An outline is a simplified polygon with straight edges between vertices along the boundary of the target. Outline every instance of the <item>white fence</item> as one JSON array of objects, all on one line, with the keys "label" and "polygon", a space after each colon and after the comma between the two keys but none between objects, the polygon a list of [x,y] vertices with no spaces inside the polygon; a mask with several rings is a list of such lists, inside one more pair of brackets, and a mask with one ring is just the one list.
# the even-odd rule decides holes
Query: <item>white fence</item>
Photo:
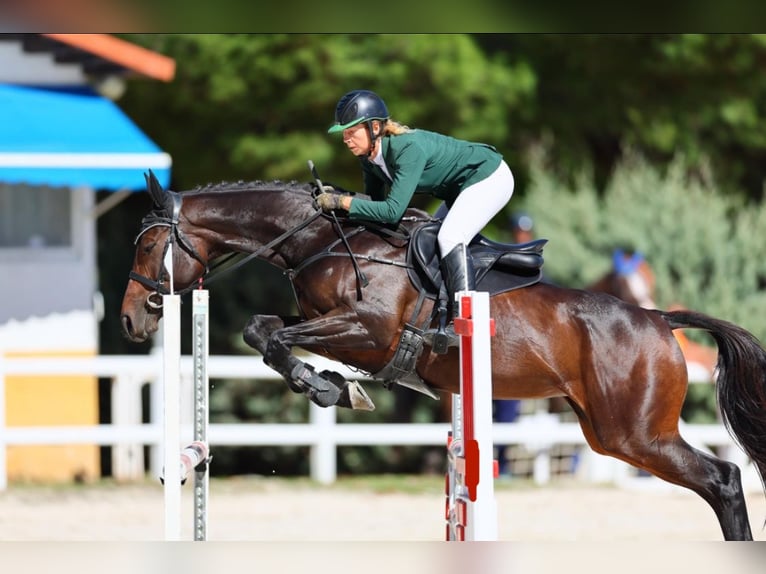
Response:
[{"label": "white fence", "polygon": [[[97,444],[113,446],[113,475],[121,480],[144,477],[143,445],[150,445],[150,473],[160,476],[162,461],[162,413],[162,354],[140,356],[99,356],[88,358],[29,359],[0,357],[0,491],[7,488],[6,452],[9,445]],[[310,477],[321,483],[332,483],[336,479],[337,447],[345,445],[445,445],[449,423],[407,424],[363,424],[337,423],[335,407],[324,409],[311,404],[309,422],[300,424],[210,424],[209,441],[213,455],[217,446],[252,445],[275,446],[302,445],[310,447]],[[84,375],[112,379],[112,423],[107,425],[77,426],[44,426],[7,427],[5,423],[5,379],[6,375]],[[523,445],[535,453],[533,476],[536,482],[541,484],[550,481],[550,449],[555,445],[586,445],[578,423],[563,422],[555,415],[536,413],[521,418],[515,423],[494,423],[493,429],[494,444]],[[279,376],[264,364],[260,356],[210,356],[208,366],[209,379],[256,379],[282,381]],[[728,457],[742,467],[747,484],[758,482],[754,472],[748,473],[747,461],[721,425],[686,425],[681,429],[687,441],[701,448],[724,447]],[[582,452],[579,475],[586,481],[611,482],[629,486],[635,475],[630,466],[613,459],[595,454],[586,447]],[[183,409],[182,439],[192,442],[192,359],[185,355],[181,361]],[[350,379],[365,380],[347,367],[318,356],[308,356],[307,360],[320,370],[335,370]],[[150,423],[141,423],[141,387],[150,384]]]}]

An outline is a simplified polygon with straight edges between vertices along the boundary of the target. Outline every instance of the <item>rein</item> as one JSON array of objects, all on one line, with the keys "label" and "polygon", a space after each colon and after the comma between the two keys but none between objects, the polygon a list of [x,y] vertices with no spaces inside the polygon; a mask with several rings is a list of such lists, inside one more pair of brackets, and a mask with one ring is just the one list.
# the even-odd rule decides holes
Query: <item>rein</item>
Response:
[{"label": "rein", "polygon": [[[353,265],[357,281],[357,300],[362,300],[362,288],[368,285],[369,281],[359,267],[357,259],[408,268],[411,266],[406,263],[353,252],[347,240],[367,230],[399,240],[407,242],[410,238],[409,232],[405,227],[403,232],[370,222],[366,222],[348,233],[345,233],[340,222],[335,214],[328,215],[316,206],[317,211],[305,220],[248,254],[232,253],[225,256],[211,264],[203,258],[188,239],[180,227],[180,214],[184,196],[174,192],[167,192],[172,200],[172,209],[159,207],[144,218],[143,226],[133,242],[137,244],[142,236],[149,230],[155,227],[168,227],[169,231],[163,249],[161,262],[164,261],[169,249],[173,243],[177,243],[186,253],[203,266],[204,271],[199,278],[188,286],[174,292],[183,295],[195,289],[200,289],[241,267],[253,259],[259,257],[287,239],[310,225],[320,217],[330,219],[338,238],[321,251],[307,258],[295,267],[283,271],[290,281],[297,299],[295,291],[294,280],[300,272],[317,261],[326,257],[350,257]],[[173,286],[168,287],[165,283],[165,277],[170,274],[163,263],[160,268],[157,279],[152,279],[131,270],[128,279],[136,281],[152,291],[147,298],[147,305],[156,311],[162,308],[162,295],[170,294]],[[240,257],[235,263],[221,270],[234,257]],[[331,250],[342,244],[346,253]],[[416,222],[419,218],[404,218]],[[316,199],[316,192],[312,192],[312,198]]]},{"label": "rein", "polygon": [[[209,277],[209,274],[217,270],[233,257],[241,254],[232,254],[210,267],[207,261],[203,260],[197,251],[186,238],[179,226],[179,219],[182,202],[182,196],[175,193],[171,195],[173,199],[173,214],[169,217],[156,212],[147,219],[148,224],[141,230],[134,241],[136,245],[142,235],[152,228],[159,226],[170,228],[163,250],[162,260],[164,260],[168,250],[176,237],[180,246],[197,261],[202,264],[205,270],[198,280],[175,293],[183,295],[195,289],[205,286],[235,270],[272,248],[306,227],[323,214],[320,210],[306,220],[295,226],[242,258],[233,265]],[[133,271],[129,272],[129,278],[138,282],[150,289],[154,290],[147,299],[147,304],[154,309],[162,308],[161,299],[158,303],[151,297],[170,294],[170,290],[164,285],[161,268],[158,278],[154,280]]]},{"label": "rein", "polygon": [[[271,249],[291,236],[305,228],[322,215],[321,212],[317,212],[306,220],[288,230],[276,238],[260,247],[250,254],[243,256],[234,264],[216,273],[212,276],[206,279],[203,277],[203,284],[206,286],[223,276],[228,274],[239,268],[253,259],[261,255],[266,251]],[[231,254],[215,264],[210,270],[212,272],[217,270],[232,258],[241,254]],[[193,286],[185,291],[193,289]]]}]

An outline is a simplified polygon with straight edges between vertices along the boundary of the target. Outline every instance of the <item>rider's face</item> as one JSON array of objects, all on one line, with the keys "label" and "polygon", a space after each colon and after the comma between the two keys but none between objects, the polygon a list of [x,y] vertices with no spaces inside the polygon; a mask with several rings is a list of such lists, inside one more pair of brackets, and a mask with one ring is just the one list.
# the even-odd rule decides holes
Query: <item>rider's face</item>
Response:
[{"label": "rider's face", "polygon": [[370,149],[370,137],[369,132],[365,123],[361,123],[343,130],[343,141],[355,156],[367,155]]}]

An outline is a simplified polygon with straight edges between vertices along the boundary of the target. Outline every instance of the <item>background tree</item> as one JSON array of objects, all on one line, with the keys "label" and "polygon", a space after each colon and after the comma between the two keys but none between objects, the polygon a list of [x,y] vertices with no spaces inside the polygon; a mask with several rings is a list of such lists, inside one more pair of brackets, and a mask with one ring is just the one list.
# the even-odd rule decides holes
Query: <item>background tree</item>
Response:
[{"label": "background tree", "polygon": [[691,168],[709,161],[722,187],[728,192],[744,193],[753,198],[761,199],[766,168],[766,136],[762,128],[766,110],[766,80],[760,72],[766,60],[766,39],[761,35],[735,34],[707,35],[703,34],[537,35],[489,35],[477,35],[477,42],[488,52],[524,62],[535,73],[536,89],[531,121],[521,126],[524,138],[531,144],[545,142],[555,160],[550,166],[571,183],[583,167],[593,168],[595,182],[602,191],[624,149],[639,149],[655,166],[666,166],[681,152]]}]

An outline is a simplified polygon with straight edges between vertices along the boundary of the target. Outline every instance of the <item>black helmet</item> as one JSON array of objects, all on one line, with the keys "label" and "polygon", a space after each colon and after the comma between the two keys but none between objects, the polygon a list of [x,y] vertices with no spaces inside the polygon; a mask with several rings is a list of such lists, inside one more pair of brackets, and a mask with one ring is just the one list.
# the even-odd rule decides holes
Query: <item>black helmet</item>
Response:
[{"label": "black helmet", "polygon": [[335,124],[328,129],[328,133],[337,133],[365,121],[370,121],[375,119],[383,121],[389,119],[389,114],[385,104],[381,98],[373,92],[366,90],[354,90],[344,95],[339,101],[336,107],[335,116]]}]

